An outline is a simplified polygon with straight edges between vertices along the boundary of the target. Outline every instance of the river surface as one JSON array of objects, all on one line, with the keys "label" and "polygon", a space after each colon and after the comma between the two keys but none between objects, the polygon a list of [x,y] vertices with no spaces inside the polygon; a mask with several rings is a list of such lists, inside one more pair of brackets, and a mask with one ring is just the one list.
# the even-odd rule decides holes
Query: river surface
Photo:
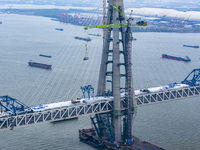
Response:
[{"label": "river surface", "polygon": [[[85,85],[92,84],[96,91],[97,87],[98,75],[101,57],[102,45],[102,38],[91,36],[93,42],[88,42],[88,49],[89,61],[82,61],[85,54],[85,41],[74,40],[74,36],[88,37],[87,32],[84,31],[83,27],[75,26],[54,21],[49,18],[9,14],[0,14],[0,20],[4,23],[0,25],[0,96],[8,95],[21,101],[28,106],[69,100],[82,95],[80,86]],[[163,33],[157,31],[150,33],[134,33],[134,37],[138,39],[133,42],[133,71],[134,85],[135,89],[140,89],[145,87],[147,82],[149,82],[148,87],[160,86],[175,82],[180,82],[195,68],[199,68],[200,64],[200,49],[196,49],[183,47],[183,44],[194,45],[200,45],[200,34],[170,33]],[[138,107],[138,111],[133,128],[134,135],[144,140],[160,146],[169,150],[200,150],[200,132],[199,128],[200,120],[200,97],[185,98],[185,99]],[[95,149],[79,141],[78,134],[78,129],[88,128],[91,126],[89,117],[85,116],[76,120],[54,123],[44,123],[27,126],[18,127],[13,130],[0,130],[0,149],[3,150],[69,150],[82,150],[84,149],[91,150]],[[160,58],[162,53],[182,57],[189,56],[192,61],[188,63],[165,59]],[[47,70],[31,67],[27,63],[30,59],[38,62],[52,64],[52,70]],[[97,34],[103,32],[99,29],[90,29],[88,33]],[[52,58],[39,57],[39,54],[51,55]],[[63,28],[64,31],[55,30],[55,28]]]}]

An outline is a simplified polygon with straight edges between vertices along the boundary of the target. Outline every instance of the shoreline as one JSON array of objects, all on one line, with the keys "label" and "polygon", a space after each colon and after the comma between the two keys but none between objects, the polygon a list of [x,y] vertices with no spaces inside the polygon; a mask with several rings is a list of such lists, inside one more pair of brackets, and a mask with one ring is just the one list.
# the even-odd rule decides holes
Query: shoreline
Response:
[{"label": "shoreline", "polygon": [[[100,14],[100,10],[98,10],[91,12],[91,10],[75,9],[64,10],[56,9],[0,9],[0,13],[15,14],[24,15],[39,16],[51,18],[54,21],[58,21],[64,23],[68,23],[79,26],[98,25],[104,24],[102,22],[102,17],[98,16],[91,18],[85,15],[86,13],[89,14]],[[182,33],[200,33],[200,26],[198,22],[192,21],[185,21],[178,19],[170,19],[163,17],[156,18],[152,19],[153,18],[149,17],[140,16],[135,18],[136,21],[140,21],[142,19],[147,20],[147,27],[133,27],[132,30],[134,32],[163,32]],[[77,15],[76,14],[79,14],[79,16]],[[90,21],[87,20],[90,19]]]}]

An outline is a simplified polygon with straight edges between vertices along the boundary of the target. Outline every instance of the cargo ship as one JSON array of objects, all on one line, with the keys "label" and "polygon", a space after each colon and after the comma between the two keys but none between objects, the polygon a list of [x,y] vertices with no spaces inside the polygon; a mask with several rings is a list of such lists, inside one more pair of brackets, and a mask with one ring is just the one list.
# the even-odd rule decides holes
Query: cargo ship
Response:
[{"label": "cargo ship", "polygon": [[55,28],[55,30],[62,31],[64,30],[61,28]]},{"label": "cargo ship", "polygon": [[88,37],[87,38],[79,37],[75,36],[77,37],[74,37],[75,39],[87,41],[91,41],[92,39]]},{"label": "cargo ship", "polygon": [[188,62],[192,60],[187,56],[184,58],[173,56],[168,55],[166,54],[162,54],[162,58],[172,59],[173,60],[184,61]]},{"label": "cargo ship", "polygon": [[185,47],[195,48],[199,48],[199,46],[194,46],[186,45],[182,45]]},{"label": "cargo ship", "polygon": [[55,21],[59,21],[59,19],[53,18],[50,20]]},{"label": "cargo ship", "polygon": [[32,60],[28,62],[28,65],[31,66],[38,67],[38,68],[51,69],[52,65],[45,64],[34,62]]},{"label": "cargo ship", "polygon": [[93,36],[101,37],[101,35],[99,34],[87,34]]},{"label": "cargo ship", "polygon": [[39,54],[39,56],[50,58],[52,57],[49,55]]}]

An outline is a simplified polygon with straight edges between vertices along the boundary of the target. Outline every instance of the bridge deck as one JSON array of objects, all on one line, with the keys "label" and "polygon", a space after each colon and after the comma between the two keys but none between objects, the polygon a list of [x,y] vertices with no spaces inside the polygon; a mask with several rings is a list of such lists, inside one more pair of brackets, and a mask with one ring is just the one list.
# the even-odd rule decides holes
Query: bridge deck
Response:
[{"label": "bridge deck", "polygon": [[[99,101],[93,101],[89,103],[79,103],[73,104],[69,106],[65,106],[60,108],[56,108],[47,110],[39,111],[33,113],[29,113],[20,115],[12,116],[5,116],[0,118],[0,129],[6,129],[21,126],[50,121],[57,121],[61,120],[74,118],[85,115],[99,113],[107,113],[112,111],[113,109],[113,101],[112,97],[107,97],[109,98],[104,97],[102,101],[99,98]],[[140,95],[136,95],[137,105],[138,106],[140,106],[149,104],[158,103],[171,100],[186,98],[200,95],[200,86],[190,86],[188,87],[180,88],[163,91],[156,92],[154,93],[144,93]],[[122,98],[122,104],[123,104],[127,103],[123,100],[123,95]]]}]

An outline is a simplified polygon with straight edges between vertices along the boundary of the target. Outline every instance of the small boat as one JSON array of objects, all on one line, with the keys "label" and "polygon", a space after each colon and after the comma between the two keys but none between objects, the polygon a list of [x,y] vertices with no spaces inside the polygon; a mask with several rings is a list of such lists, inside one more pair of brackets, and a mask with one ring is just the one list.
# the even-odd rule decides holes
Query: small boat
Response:
[{"label": "small boat", "polygon": [[55,28],[55,30],[62,31],[64,30],[61,28]]},{"label": "small boat", "polygon": [[195,48],[199,48],[199,46],[195,46],[187,45],[182,45],[185,47]]},{"label": "small boat", "polygon": [[50,58],[52,57],[49,55],[39,54],[39,56]]},{"label": "small boat", "polygon": [[50,20],[55,21],[59,21],[59,19],[53,18]]},{"label": "small boat", "polygon": [[184,58],[173,56],[168,55],[166,54],[162,54],[162,58],[172,59],[173,60],[184,61],[188,62],[192,60],[187,56]]},{"label": "small boat", "polygon": [[28,62],[29,67],[30,66],[34,66],[35,67],[47,69],[51,69],[52,65],[44,64],[35,62],[31,60]]},{"label": "small boat", "polygon": [[132,37],[132,41],[138,40],[136,38]]},{"label": "small boat", "polygon": [[99,34],[87,34],[93,36],[101,37],[101,35]]},{"label": "small boat", "polygon": [[75,38],[74,36],[75,39],[87,41],[91,41],[92,39],[88,37],[86,38],[76,36]]},{"label": "small boat", "polygon": [[84,57],[83,60],[89,60],[89,57]]}]

